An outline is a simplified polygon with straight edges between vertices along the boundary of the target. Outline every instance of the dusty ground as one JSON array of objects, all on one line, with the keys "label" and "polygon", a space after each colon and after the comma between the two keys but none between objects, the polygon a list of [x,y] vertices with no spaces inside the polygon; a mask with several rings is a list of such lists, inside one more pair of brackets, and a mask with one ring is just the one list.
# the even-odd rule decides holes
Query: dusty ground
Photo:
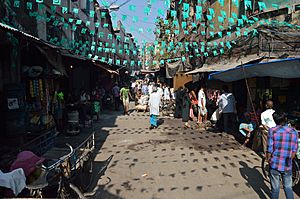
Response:
[{"label": "dusty ground", "polygon": [[[161,124],[158,129],[153,130],[149,130],[148,116],[142,113],[133,113],[129,116],[119,116],[116,113],[103,115],[100,124],[93,127],[96,133],[98,150],[95,161],[96,168],[104,162],[110,155],[114,155],[103,177],[95,175],[94,190],[96,193],[90,198],[103,198],[108,199],[122,198],[126,199],[177,198],[199,199],[200,198],[269,198],[270,189],[269,184],[262,176],[260,167],[261,159],[259,156],[249,149],[244,149],[240,145],[233,137],[226,134],[208,131],[201,131],[197,129],[184,129],[181,121],[177,119],[165,118],[160,119]],[[281,189],[281,198],[284,198],[284,193]],[[295,194],[295,198],[299,198],[299,196]]]}]

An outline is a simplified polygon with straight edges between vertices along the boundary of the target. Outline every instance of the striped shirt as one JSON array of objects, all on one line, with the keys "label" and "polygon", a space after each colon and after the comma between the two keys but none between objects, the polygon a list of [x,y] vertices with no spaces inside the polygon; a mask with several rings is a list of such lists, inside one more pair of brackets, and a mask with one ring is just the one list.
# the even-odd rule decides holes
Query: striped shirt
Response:
[{"label": "striped shirt", "polygon": [[292,170],[292,152],[296,153],[298,148],[298,132],[294,129],[287,126],[283,126],[279,125],[277,126],[269,129],[267,151],[271,154],[270,167],[279,171],[288,171]]}]

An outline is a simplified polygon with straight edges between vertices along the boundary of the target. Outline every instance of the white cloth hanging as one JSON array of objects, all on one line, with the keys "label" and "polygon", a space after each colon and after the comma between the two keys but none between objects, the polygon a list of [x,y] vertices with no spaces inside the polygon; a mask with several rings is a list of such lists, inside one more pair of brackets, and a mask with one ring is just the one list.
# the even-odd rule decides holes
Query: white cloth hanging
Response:
[{"label": "white cloth hanging", "polygon": [[8,188],[12,190],[15,196],[17,196],[26,186],[26,179],[25,174],[22,168],[18,168],[18,169],[12,171],[8,173],[3,173],[0,169],[0,186],[3,187]]}]

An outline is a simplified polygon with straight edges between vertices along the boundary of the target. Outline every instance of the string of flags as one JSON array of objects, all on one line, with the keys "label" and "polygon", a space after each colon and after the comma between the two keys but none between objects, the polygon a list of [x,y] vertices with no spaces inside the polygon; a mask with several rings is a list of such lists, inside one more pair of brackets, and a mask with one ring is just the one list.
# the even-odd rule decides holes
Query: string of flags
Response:
[{"label": "string of flags", "polygon": [[[257,25],[278,26],[288,26],[292,28],[299,29],[299,25],[287,22],[267,19],[261,19],[258,14],[267,10],[277,10],[283,7],[289,10],[294,10],[299,7],[293,7],[288,0],[262,0],[258,1],[246,0],[242,3],[238,0],[216,0],[210,5],[207,0],[190,1],[189,3],[185,1],[164,0],[164,8],[158,8],[155,14],[153,9],[158,0],[145,0],[145,7],[141,8],[134,4],[127,5],[131,15],[124,14],[120,15],[120,20],[132,25],[126,28],[137,34],[155,34],[156,36],[152,46],[146,47],[147,41],[143,41],[141,46],[136,46],[138,39],[127,37],[123,38],[113,33],[113,30],[119,28],[114,26],[111,20],[115,21],[119,19],[114,12],[109,12],[110,2],[103,0],[98,1],[103,9],[98,12],[92,5],[96,5],[94,0],[85,0],[81,2],[79,6],[71,6],[68,1],[54,0],[50,4],[42,0],[23,1],[19,0],[5,0],[6,5],[11,6],[9,16],[18,17],[13,11],[22,10],[31,18],[39,22],[44,22],[51,25],[52,28],[58,31],[66,31],[70,30],[77,33],[79,37],[72,40],[63,37],[61,38],[54,34],[48,33],[47,40],[56,45],[72,50],[77,54],[107,62],[113,62],[112,56],[115,54],[123,54],[129,56],[133,56],[149,54],[153,56],[157,56],[163,58],[160,60],[154,60],[152,64],[169,62],[178,54],[182,57],[175,57],[185,62],[189,58],[205,56],[218,56],[225,53],[225,51],[234,47],[236,37],[246,37],[250,36],[254,37],[258,35]],[[155,22],[156,27],[150,28],[138,27],[139,21],[148,22],[148,18],[149,14],[158,16]],[[0,21],[12,26],[11,17],[8,17]],[[111,54],[111,57],[98,57],[102,52]],[[79,16],[83,13],[88,17],[83,21]],[[116,60],[116,64],[128,64],[128,61],[121,63],[121,60]],[[204,38],[208,37],[215,39],[213,40],[204,42]],[[129,64],[133,65],[138,61],[130,59]],[[88,37],[95,37],[95,41],[88,40]],[[79,5],[79,0],[72,0],[72,3],[76,3]],[[134,15],[141,12],[144,16],[138,15]],[[84,9],[81,9],[82,4]],[[229,5],[231,6],[228,12]]]}]

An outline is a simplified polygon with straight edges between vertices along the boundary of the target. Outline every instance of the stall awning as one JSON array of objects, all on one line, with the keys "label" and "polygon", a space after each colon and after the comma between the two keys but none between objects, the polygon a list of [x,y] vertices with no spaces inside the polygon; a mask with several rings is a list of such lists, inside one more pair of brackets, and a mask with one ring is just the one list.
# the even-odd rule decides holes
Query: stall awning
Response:
[{"label": "stall awning", "polygon": [[159,72],[159,70],[151,71],[153,70],[145,70],[141,69],[140,72],[143,74],[149,74]]},{"label": "stall awning", "polygon": [[102,65],[97,63],[94,63],[94,65],[108,72],[109,73],[118,75],[120,74],[116,71],[109,69]]},{"label": "stall awning", "polygon": [[120,65],[114,64],[109,64],[111,67],[112,68],[115,70],[118,70],[119,71],[127,68],[127,66]]},{"label": "stall awning", "polygon": [[66,71],[62,63],[61,55],[59,54],[54,50],[52,48],[47,50],[40,46],[41,45],[35,44],[36,48],[46,57],[48,62],[63,75],[68,76]]},{"label": "stall awning", "polygon": [[260,77],[266,77],[289,78],[300,78],[300,58],[289,58],[287,59],[283,59],[272,61],[266,62],[262,62],[254,64],[243,65],[227,70],[216,72],[209,75],[209,79],[222,80],[220,81],[229,82],[240,80],[245,78]]},{"label": "stall awning", "polygon": [[63,67],[60,54],[56,52],[59,48],[60,49],[59,47],[51,44],[41,39],[24,32],[5,24],[1,23],[0,24],[0,29],[22,36],[22,38],[24,38],[30,41],[32,41],[37,48],[47,59],[49,63],[63,75],[67,76],[67,73],[64,67]]},{"label": "stall awning", "polygon": [[85,57],[78,55],[74,54],[68,50],[64,49],[62,49],[61,51],[60,49],[60,54],[66,57],[68,57],[76,59],[83,60],[83,61],[87,60],[86,57]]},{"label": "stall awning", "polygon": [[210,65],[204,64],[203,67],[195,69],[195,70],[190,71],[184,74],[190,75],[193,74],[201,73],[214,72],[224,70],[226,70],[234,67],[234,65],[232,64],[229,65],[219,64]]},{"label": "stall awning", "polygon": [[234,68],[235,67],[240,63],[248,64],[254,62],[260,62],[265,57],[261,56],[253,55],[249,55],[245,57],[233,58],[229,60],[223,60],[223,61],[211,64],[205,64],[200,68],[187,72],[186,74],[191,75],[189,74],[205,73],[209,73],[213,72],[222,71]]}]

